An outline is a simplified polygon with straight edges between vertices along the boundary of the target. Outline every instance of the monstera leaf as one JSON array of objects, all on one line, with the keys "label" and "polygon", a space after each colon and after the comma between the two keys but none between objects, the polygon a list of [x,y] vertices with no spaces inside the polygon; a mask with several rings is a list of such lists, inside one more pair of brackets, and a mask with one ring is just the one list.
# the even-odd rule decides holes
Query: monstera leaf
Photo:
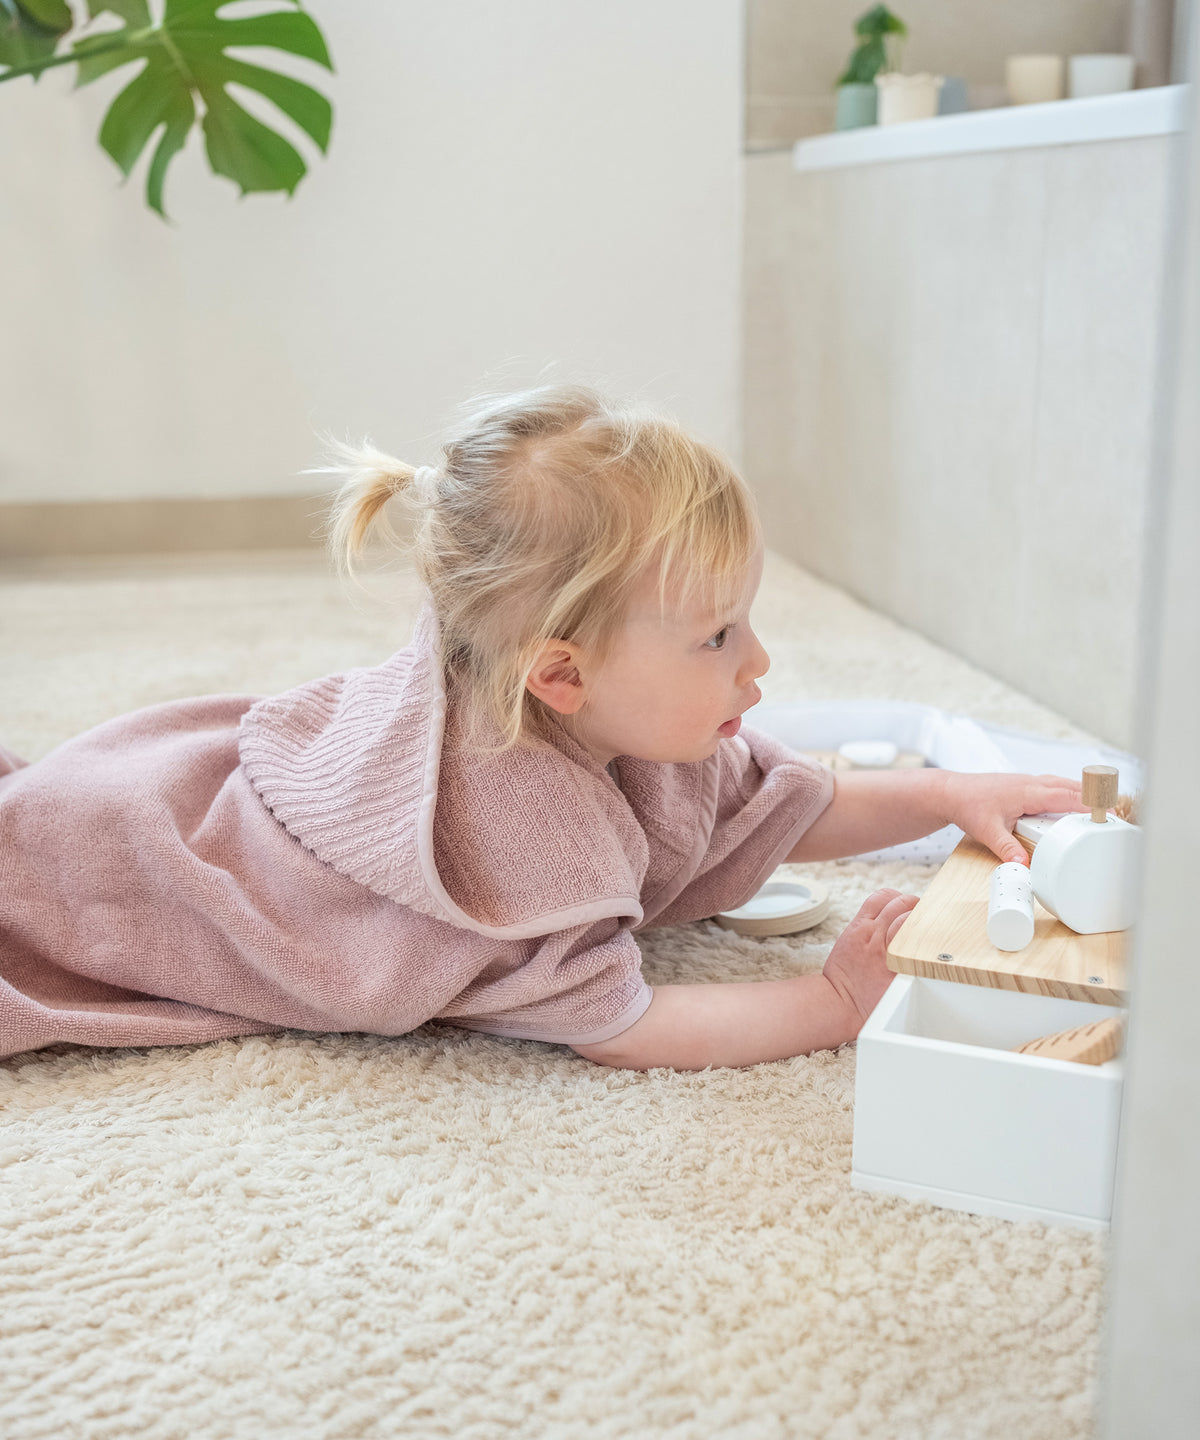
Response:
[{"label": "monstera leaf", "polygon": [[0,0],[0,64],[34,74],[53,56],[61,36],[72,28],[75,20],[64,0],[5,0]]},{"label": "monstera leaf", "polygon": [[[333,112],[327,99],[305,83],[227,53],[232,49],[265,47],[286,52],[333,69],[321,31],[295,0],[283,0],[289,8],[243,17],[224,17],[230,0],[165,0],[161,20],[155,24],[147,0],[87,0],[90,20],[110,14],[123,24],[76,39],[68,51],[47,60],[43,49],[18,62],[15,50],[0,55],[10,66],[0,80],[37,73],[52,64],[77,63],[80,86],[133,62],[141,62],[140,72],[114,99],[101,125],[100,143],[127,176],[154,136],[158,136],[147,173],[147,202],[163,216],[163,185],[169,163],[185,144],[199,113],[210,168],[236,182],[243,193],[281,191],[291,194],[307,170],[302,156],[288,140],[246,110],[229,91],[230,84],[257,92],[294,121],[325,152],[330,134]],[[61,18],[65,0],[0,0],[0,14],[21,14],[21,32],[50,31]]]}]

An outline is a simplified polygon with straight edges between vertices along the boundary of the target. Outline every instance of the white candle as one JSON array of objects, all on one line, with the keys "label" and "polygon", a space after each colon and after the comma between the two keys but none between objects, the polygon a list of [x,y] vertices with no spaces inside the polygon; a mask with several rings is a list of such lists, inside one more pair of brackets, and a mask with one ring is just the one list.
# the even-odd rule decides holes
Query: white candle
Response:
[{"label": "white candle", "polygon": [[1017,105],[1053,101],[1063,97],[1064,64],[1061,55],[1041,54],[1011,55],[1006,62],[1006,87],[1012,104]]}]

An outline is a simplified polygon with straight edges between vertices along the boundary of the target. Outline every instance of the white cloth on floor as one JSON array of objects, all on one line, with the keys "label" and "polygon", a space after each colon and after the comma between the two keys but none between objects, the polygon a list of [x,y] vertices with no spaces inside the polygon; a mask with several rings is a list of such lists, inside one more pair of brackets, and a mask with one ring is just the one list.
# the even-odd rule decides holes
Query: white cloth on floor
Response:
[{"label": "white cloth on floor", "polygon": [[[892,740],[901,750],[922,753],[931,765],[964,773],[1012,773],[1055,774],[1077,778],[1086,764],[1106,764],[1118,768],[1120,791],[1130,794],[1143,788],[1143,765],[1136,757],[1103,745],[1058,740],[987,723],[924,704],[899,701],[833,700],[759,704],[752,713],[753,725],[798,750],[833,750],[851,740]],[[940,864],[948,857],[964,834],[957,826],[948,826],[927,837],[858,856],[861,860]]]}]

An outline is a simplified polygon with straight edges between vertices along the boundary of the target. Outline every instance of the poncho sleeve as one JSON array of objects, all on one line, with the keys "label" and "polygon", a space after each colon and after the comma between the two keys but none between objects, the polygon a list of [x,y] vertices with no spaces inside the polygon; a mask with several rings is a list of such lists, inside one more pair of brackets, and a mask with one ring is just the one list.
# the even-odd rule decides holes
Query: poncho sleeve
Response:
[{"label": "poncho sleeve", "polygon": [[577,1045],[599,1043],[620,1034],[643,1015],[653,995],[641,974],[641,953],[626,923],[614,919],[576,927],[524,941],[511,941],[496,947],[495,961],[441,1010],[437,1018],[461,1026],[508,1037]]},{"label": "poncho sleeve", "polygon": [[709,917],[744,904],[765,881],[834,798],[833,772],[765,733],[744,727],[738,737],[722,743],[716,812],[709,841],[696,872],[667,906],[643,922],[643,927],[684,923]]}]

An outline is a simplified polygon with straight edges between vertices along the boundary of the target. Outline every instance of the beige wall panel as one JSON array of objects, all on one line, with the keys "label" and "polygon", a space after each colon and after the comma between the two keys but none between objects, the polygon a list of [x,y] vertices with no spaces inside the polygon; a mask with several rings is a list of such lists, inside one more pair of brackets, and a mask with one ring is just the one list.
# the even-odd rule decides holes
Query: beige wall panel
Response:
[{"label": "beige wall panel", "polygon": [[1021,585],[1029,632],[1039,639],[1027,652],[1028,686],[1055,708],[1070,709],[1079,695],[1088,695],[1089,727],[1131,746],[1134,742],[1140,612],[1149,467],[1152,445],[1170,143],[1151,138],[1049,151],[1045,279],[1038,382],[1039,402]]},{"label": "beige wall panel", "polygon": [[[798,177],[766,155],[748,161],[746,466],[780,552],[1000,674],[1018,663],[1020,643],[1011,624],[1033,433],[1044,189],[1041,162],[994,155],[955,169],[951,185],[936,161]],[[757,233],[772,213],[783,219],[777,233],[794,247],[790,259]]]},{"label": "beige wall panel", "polygon": [[1023,523],[1022,508],[1034,418],[1039,265],[1044,195],[1041,164],[1035,159],[997,155],[966,163],[925,161],[838,174],[834,185],[836,241],[833,248],[835,312],[828,336],[833,363],[826,375],[822,425],[837,424],[840,442],[830,435],[824,448],[844,477],[845,491],[833,501],[852,548],[848,578],[855,593],[1003,675],[1015,660],[1009,623]]},{"label": "beige wall panel", "polygon": [[783,153],[747,157],[745,461],[775,549],[1118,744],[1132,746],[1136,642],[1169,140],[1164,138],[884,164],[850,170],[795,174]]}]

